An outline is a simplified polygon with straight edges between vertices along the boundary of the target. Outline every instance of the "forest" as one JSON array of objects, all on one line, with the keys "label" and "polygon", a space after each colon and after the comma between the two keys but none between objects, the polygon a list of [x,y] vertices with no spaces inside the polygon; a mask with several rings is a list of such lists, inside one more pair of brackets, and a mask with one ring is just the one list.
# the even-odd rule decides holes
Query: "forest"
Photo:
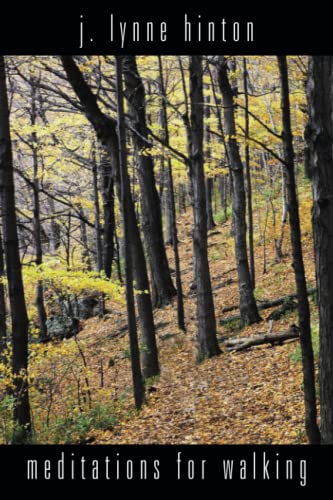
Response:
[{"label": "forest", "polygon": [[333,444],[333,214],[333,56],[58,56],[0,56],[0,444],[307,444]]}]

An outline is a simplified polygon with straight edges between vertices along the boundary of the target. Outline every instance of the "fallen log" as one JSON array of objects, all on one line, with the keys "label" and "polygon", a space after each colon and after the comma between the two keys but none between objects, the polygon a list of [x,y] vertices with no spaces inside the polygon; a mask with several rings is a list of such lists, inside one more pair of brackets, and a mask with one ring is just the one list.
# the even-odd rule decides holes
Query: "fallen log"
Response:
[{"label": "fallen log", "polygon": [[286,340],[294,339],[299,338],[299,329],[296,325],[292,325],[288,330],[282,332],[274,333],[268,333],[254,337],[246,337],[238,339],[230,339],[225,342],[225,346],[228,351],[239,351],[244,350],[250,348],[254,346],[261,345],[266,343],[270,343],[271,345],[280,344]]},{"label": "fallen log", "polygon": [[[263,310],[275,307],[281,306],[284,304],[293,301],[291,300],[297,298],[297,294],[296,293],[288,295],[270,301],[266,301],[258,304],[258,310]],[[228,317],[219,321],[220,324],[224,324],[232,321],[241,319],[240,315],[235,315]],[[223,313],[232,311],[239,308],[239,305],[232,305],[234,306],[229,306],[222,309]],[[314,295],[318,289],[314,288],[309,288],[308,291],[308,295]]]}]

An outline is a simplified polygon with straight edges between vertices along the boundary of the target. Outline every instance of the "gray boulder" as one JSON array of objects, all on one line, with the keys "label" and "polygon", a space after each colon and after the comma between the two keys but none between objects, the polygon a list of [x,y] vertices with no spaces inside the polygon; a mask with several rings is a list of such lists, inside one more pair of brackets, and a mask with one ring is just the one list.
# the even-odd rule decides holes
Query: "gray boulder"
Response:
[{"label": "gray boulder", "polygon": [[63,315],[55,315],[50,317],[46,322],[47,329],[49,338],[57,338],[61,339],[66,338],[70,338],[75,335],[80,331],[80,323],[77,318],[73,318]]}]

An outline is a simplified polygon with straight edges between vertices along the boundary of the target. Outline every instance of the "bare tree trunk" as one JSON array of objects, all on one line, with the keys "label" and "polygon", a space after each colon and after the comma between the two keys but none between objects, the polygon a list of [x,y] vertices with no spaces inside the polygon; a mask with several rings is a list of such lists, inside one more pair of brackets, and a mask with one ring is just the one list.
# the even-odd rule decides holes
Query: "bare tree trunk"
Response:
[{"label": "bare tree trunk", "polygon": [[[136,218],[134,205],[132,200],[129,213],[131,217],[129,221],[131,235],[133,267],[134,279],[138,293],[136,297],[138,307],[138,311],[141,334],[141,341],[143,345],[141,356],[142,360],[143,374],[145,378],[151,377],[159,374],[158,352],[157,349],[149,283],[144,253]],[[72,57],[68,56],[62,56],[62,62],[69,80],[83,107],[87,117],[93,126],[100,141],[107,149],[113,166],[113,173],[117,189],[118,198],[120,194],[119,185],[119,143],[117,134],[115,121],[102,113],[97,104],[96,97],[91,91],[74,61]]]},{"label": "bare tree trunk", "polygon": [[228,155],[230,163],[230,173],[232,189],[231,195],[232,199],[233,219],[233,226],[235,242],[235,251],[239,285],[241,324],[244,326],[260,321],[260,318],[253,292],[252,282],[248,263],[246,233],[246,203],[243,168],[238,145],[236,138],[236,130],[234,112],[234,102],[233,91],[230,84],[227,72],[227,65],[225,60],[222,56],[219,65],[218,76],[220,88],[223,98],[225,130]]},{"label": "bare tree trunk", "polygon": [[207,224],[206,197],[203,162],[203,109],[202,56],[191,56],[189,69],[190,81],[191,119],[190,167],[193,195],[193,211],[194,219],[193,242],[193,256],[195,264],[195,280],[197,292],[197,314],[198,322],[197,345],[197,358],[198,362],[220,353],[216,335],[216,323],[209,267],[207,247]]},{"label": "bare tree trunk", "polygon": [[[43,263],[43,254],[41,236],[40,209],[40,199],[39,174],[38,153],[37,149],[38,139],[36,132],[34,130],[31,135],[32,160],[33,164],[33,181],[32,185],[33,193],[33,228],[35,245],[36,265],[39,266]],[[44,294],[43,283],[40,279],[37,284],[36,289],[36,306],[38,318],[39,334],[39,339],[42,341],[46,339],[48,335],[46,323],[47,318],[44,301]],[[30,80],[31,96],[31,109],[30,114],[32,128],[36,125],[37,112],[36,107],[37,98],[36,93],[38,83],[33,76]]]},{"label": "bare tree trunk", "polygon": [[213,216],[213,210],[212,201],[213,197],[214,179],[211,177],[207,176],[205,184],[206,192],[206,200],[207,222],[207,228],[208,230],[212,230],[215,226],[215,224]]},{"label": "bare tree trunk", "polygon": [[320,398],[321,436],[323,444],[333,444],[333,303],[333,264],[332,260],[333,250],[333,203],[332,199],[333,187],[333,153],[332,149],[333,139],[333,56],[311,56],[310,60],[308,86],[307,91],[308,95],[309,121],[307,133],[307,138],[309,149],[309,172],[312,178],[313,186],[313,207],[312,212],[318,297],[320,333],[320,370],[319,374]]},{"label": "bare tree trunk", "polygon": [[[92,157],[93,192],[94,212],[95,237],[96,247],[96,258],[97,270],[99,274],[103,269],[103,254],[102,233],[100,219],[100,205],[99,201],[98,180],[98,171],[95,150],[93,150]],[[99,316],[102,318],[105,312],[104,296],[102,292],[99,296],[98,304],[99,312]]]},{"label": "bare tree trunk", "polygon": [[[168,174],[167,169],[164,169],[164,179],[165,187],[163,191],[162,202],[163,202],[165,218],[165,246],[173,245],[173,240],[172,217],[172,212],[171,199],[170,188],[168,180]],[[166,161],[168,162],[168,158]]]},{"label": "bare tree trunk", "polygon": [[109,159],[104,151],[102,151],[101,160],[99,167],[100,175],[100,182],[103,205],[103,213],[104,223],[103,228],[102,251],[103,269],[107,278],[111,278],[112,268],[112,264],[114,256],[114,240],[115,224],[114,201],[114,184],[112,172],[112,167]]},{"label": "bare tree trunk", "polygon": [[[208,64],[208,70],[210,78],[211,86],[214,99],[215,109],[216,118],[217,118],[218,129],[220,133],[219,139],[223,144],[225,151],[227,163],[231,163],[230,162],[228,151],[225,138],[222,116],[221,111],[221,99],[217,95],[216,90],[216,86],[212,71]],[[228,217],[227,211],[228,195],[228,175],[219,175],[218,180],[218,184],[220,193],[221,207],[224,213],[224,223]]]},{"label": "bare tree trunk", "polygon": [[[182,285],[181,278],[180,262],[178,246],[178,240],[177,227],[175,203],[174,188],[173,180],[171,159],[167,158],[167,186],[170,209],[171,221],[171,233],[173,244],[176,277],[177,299],[178,327],[185,332],[185,322]],[[160,56],[158,55],[161,92],[162,96],[162,122],[164,126],[164,135],[165,145],[169,147],[169,132],[167,119],[166,96],[166,92],[164,84],[162,61]]]},{"label": "bare tree trunk", "polygon": [[[206,157],[204,162],[209,162],[211,158],[211,140],[209,120],[211,115],[210,108],[210,97],[208,94],[205,98],[204,116],[205,116],[204,136],[205,142],[205,155]],[[207,229],[210,230],[215,227],[215,223],[213,217],[212,199],[213,189],[214,184],[213,179],[208,171],[206,174],[206,200],[207,222]]]},{"label": "bare tree trunk", "polygon": [[[56,253],[58,250],[61,244],[61,228],[60,224],[56,221],[55,217],[56,216],[52,216],[50,223],[51,233],[51,240],[53,252]],[[54,200],[50,197],[48,197],[48,202],[51,213],[53,215],[55,214],[55,205]]]},{"label": "bare tree trunk", "polygon": [[98,192],[98,176],[97,165],[95,153],[93,151],[92,166],[93,193],[94,213],[95,236],[96,248],[96,257],[97,271],[101,272],[103,268],[102,238],[101,230],[100,217],[99,190]]},{"label": "bare tree trunk", "polygon": [[153,166],[153,161],[150,153],[142,154],[142,150],[147,149],[148,133],[146,122],[145,97],[145,93],[143,83],[137,69],[135,56],[124,56],[124,74],[126,90],[126,94],[129,104],[129,112],[134,123],[133,141],[138,159],[138,172],[139,180],[142,196],[141,195],[142,223],[145,242],[151,274],[152,284],[152,299],[154,307],[162,307],[171,302],[172,298],[176,292],[171,279],[164,245],[160,202],[156,187]]},{"label": "bare tree trunk", "polygon": [[289,92],[288,71],[287,60],[286,56],[278,56],[278,61],[280,74],[281,90],[281,100],[283,131],[282,135],[283,139],[284,163],[286,178],[286,183],[288,198],[288,208],[292,248],[293,264],[296,286],[298,297],[298,310],[300,334],[300,340],[302,353],[304,388],[305,414],[305,423],[307,435],[310,443],[315,444],[320,442],[320,435],[317,422],[316,400],[314,366],[313,352],[311,336],[310,310],[308,299],[301,241],[301,233],[299,215],[298,202],[296,190],[294,168],[294,155],[292,131],[291,126]]},{"label": "bare tree trunk", "polygon": [[18,427],[14,430],[13,442],[28,442],[31,435],[31,426],[30,407],[27,376],[28,372],[28,319],[25,301],[18,242],[13,171],[13,164],[11,143],[5,67],[4,57],[0,55],[0,195],[2,214],[3,232],[8,288],[12,326],[12,364],[15,402],[14,409],[14,420]]},{"label": "bare tree trunk", "polygon": [[0,363],[2,360],[2,355],[4,350],[6,346],[7,338],[6,315],[5,287],[2,281],[5,275],[4,262],[3,248],[1,230],[0,228]]},{"label": "bare tree trunk", "polygon": [[145,400],[145,391],[143,379],[141,371],[139,345],[136,324],[134,296],[133,286],[132,255],[131,229],[128,220],[133,217],[134,212],[134,208],[131,195],[130,184],[127,168],[126,141],[122,81],[122,56],[116,56],[117,80],[117,98],[118,120],[119,150],[119,161],[121,184],[121,196],[123,220],[125,259],[126,302],[127,306],[128,326],[131,358],[132,374],[135,403],[137,409],[141,408]]},{"label": "bare tree trunk", "polygon": [[[165,167],[165,164],[167,160],[164,156],[164,152],[162,152],[160,156],[160,185],[159,194],[161,202],[162,207],[164,211],[165,221],[165,246],[173,245],[172,228],[172,213],[170,187],[168,181],[168,174]],[[165,101],[166,97],[163,93],[164,91],[163,82],[161,82],[161,77],[159,77],[159,84],[161,96],[161,108],[158,113],[159,121],[160,126],[165,136],[165,130],[167,125],[167,117],[162,106],[166,105]],[[161,63],[159,58],[160,72],[161,74]]]},{"label": "bare tree trunk", "polygon": [[282,165],[281,193],[282,209],[281,219],[280,234],[279,238],[277,238],[275,246],[276,256],[275,260],[278,262],[283,258],[283,254],[282,247],[284,239],[284,234],[285,228],[287,221],[288,210],[287,206],[286,189],[286,178],[285,171]]},{"label": "bare tree trunk", "polygon": [[249,251],[250,271],[253,289],[255,289],[255,267],[254,244],[253,218],[252,201],[252,190],[250,166],[249,138],[250,134],[249,125],[249,117],[248,110],[249,106],[248,91],[248,79],[246,58],[244,56],[243,61],[243,79],[244,85],[245,107],[245,168],[246,174],[247,196],[248,222],[248,229]]},{"label": "bare tree trunk", "polygon": [[82,206],[80,206],[79,210],[81,215],[80,222],[80,238],[82,245],[82,259],[86,266],[87,271],[91,271],[91,261],[90,257],[88,241],[86,224],[85,219],[85,215],[84,210]]}]

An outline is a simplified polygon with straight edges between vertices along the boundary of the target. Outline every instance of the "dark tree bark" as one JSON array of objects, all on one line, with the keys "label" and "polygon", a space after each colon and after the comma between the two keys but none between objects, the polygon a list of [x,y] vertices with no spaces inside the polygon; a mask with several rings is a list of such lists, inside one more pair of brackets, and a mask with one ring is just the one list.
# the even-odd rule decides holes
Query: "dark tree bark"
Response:
[{"label": "dark tree bark", "polygon": [[[214,99],[215,108],[214,109],[217,120],[218,128],[220,134],[218,138],[223,144],[225,151],[227,163],[230,163],[229,158],[228,151],[226,143],[225,138],[223,123],[221,109],[221,99],[217,96],[216,89],[215,80],[212,72],[208,64],[208,69],[212,91]],[[223,209],[224,217],[224,221],[226,221],[228,216],[227,214],[228,192],[228,175],[220,175],[218,178],[218,184],[220,193],[221,207]]]},{"label": "dark tree bark", "polygon": [[220,195],[220,200],[222,211],[223,209],[224,223],[227,219],[227,207],[228,191],[227,186],[228,188],[228,177],[225,175],[220,175],[218,178],[218,184]]},{"label": "dark tree bark", "polygon": [[282,165],[281,186],[281,191],[282,212],[281,217],[280,236],[276,239],[275,244],[275,249],[276,253],[275,260],[276,262],[280,262],[283,257],[282,244],[283,246],[285,228],[287,223],[287,219],[288,211],[287,207],[286,190],[286,179],[285,170]]},{"label": "dark tree bark", "polygon": [[[129,205],[129,211],[127,215],[131,215],[129,221],[131,236],[133,267],[134,278],[137,291],[146,291],[149,293],[138,293],[136,298],[138,307],[139,320],[141,333],[141,341],[143,348],[141,353],[143,373],[145,378],[151,377],[159,374],[158,354],[155,335],[155,331],[152,308],[151,296],[149,292],[149,284],[144,253],[136,218],[133,200]],[[116,128],[116,122],[111,118],[102,113],[97,103],[96,98],[85,81],[79,69],[71,56],[63,56],[61,59],[68,78],[84,109],[84,113],[94,128],[99,140],[106,148],[110,156],[110,160],[112,164],[113,174],[117,188],[117,193],[119,197],[119,143]]]},{"label": "dark tree bark", "polygon": [[[173,245],[172,228],[172,213],[171,202],[170,187],[168,181],[168,174],[166,170],[165,166],[167,159],[162,151],[160,158],[160,185],[159,194],[161,202],[162,207],[164,211],[165,221],[165,246]],[[161,129],[163,132],[163,139],[165,142],[165,131],[167,124],[167,118],[165,113],[163,107],[166,106],[164,93],[163,80],[161,83],[161,76],[158,81],[159,83],[159,89],[161,96],[161,107],[158,114],[159,122]],[[159,55],[159,64],[160,68],[159,70],[161,75],[162,62]]]},{"label": "dark tree bark", "polygon": [[[162,196],[162,202],[164,210],[165,220],[165,244],[166,246],[170,245],[171,246],[173,245],[172,216],[171,197],[170,192],[170,188],[168,180],[168,173],[166,167],[163,172],[165,187]],[[165,126],[162,127],[165,129]],[[165,160],[168,162],[168,159]]]},{"label": "dark tree bark", "polygon": [[92,169],[93,191],[94,213],[95,236],[96,250],[96,259],[97,271],[101,272],[103,268],[102,238],[102,234],[100,220],[100,210],[98,184],[98,172],[95,152],[93,152],[92,159]]},{"label": "dark tree bark", "polygon": [[207,228],[208,230],[212,230],[215,226],[215,224],[213,216],[213,206],[212,202],[213,198],[214,180],[212,177],[207,176],[205,184],[206,190],[206,200],[207,222]]},{"label": "dark tree bark", "polygon": [[84,210],[82,206],[81,207],[80,205],[79,210],[81,216],[80,221],[80,239],[82,246],[82,259],[86,266],[87,271],[91,271],[91,262],[88,242],[87,231],[86,223],[84,219],[86,218],[85,215]]},{"label": "dark tree bark", "polygon": [[[215,227],[215,223],[213,217],[212,199],[214,182],[213,178],[209,174],[206,177],[206,200],[207,222],[207,229],[210,230]],[[205,119],[204,136],[206,149],[205,154],[205,158],[206,162],[209,162],[211,158],[211,139],[209,121],[211,115],[210,108],[210,97],[208,94],[205,98],[205,106],[204,111]]]},{"label": "dark tree bark", "polygon": [[[94,209],[95,240],[96,246],[96,260],[97,270],[99,274],[103,269],[103,253],[102,236],[102,232],[100,220],[100,205],[99,201],[98,180],[98,170],[95,150],[93,148],[92,159],[93,195]],[[104,295],[100,293],[98,301],[99,316],[103,318],[105,311]]]},{"label": "dark tree bark", "polygon": [[333,202],[332,198],[333,188],[333,153],[332,149],[333,137],[333,56],[312,56],[310,60],[308,86],[307,91],[308,95],[309,119],[307,138],[309,149],[309,164],[313,185],[313,206],[312,213],[315,251],[316,273],[318,292],[319,318],[320,324],[320,370],[319,374],[320,394],[321,440],[325,444],[333,444],[333,303],[333,263],[332,259],[333,251]]},{"label": "dark tree bark", "polygon": [[52,217],[50,223],[50,236],[53,252],[57,252],[60,247],[61,243],[61,226],[56,220],[54,215],[56,211],[55,206],[54,200],[50,197],[48,197],[48,202]]},{"label": "dark tree bark", "polygon": [[254,245],[253,217],[252,202],[252,189],[250,167],[249,137],[249,116],[248,111],[249,107],[248,90],[248,78],[246,58],[244,56],[243,61],[243,81],[244,85],[245,107],[245,163],[247,195],[248,225],[249,253],[250,268],[250,272],[252,283],[253,290],[255,288],[255,268]]},{"label": "dark tree bark", "polygon": [[[168,201],[171,219],[170,221],[171,225],[171,235],[173,243],[174,256],[176,276],[177,298],[178,327],[185,332],[185,322],[182,285],[181,278],[180,262],[178,244],[177,224],[176,217],[175,201],[172,168],[171,158],[167,158],[167,172],[166,170],[167,179]],[[164,126],[164,140],[167,148],[169,145],[169,133],[167,117],[166,98],[166,92],[164,84],[162,61],[160,56],[158,56],[160,78],[161,96],[162,94],[161,108],[162,122]]]},{"label": "dark tree bark", "polygon": [[246,203],[243,167],[236,138],[236,131],[234,111],[234,102],[233,91],[229,81],[227,70],[227,64],[225,59],[221,57],[218,67],[218,79],[221,92],[223,97],[225,133],[227,137],[226,143],[230,165],[230,172],[232,187],[232,194],[233,224],[235,244],[235,249],[239,286],[241,322],[242,326],[248,325],[260,321],[260,318],[253,292],[252,282],[248,263],[246,233]]},{"label": "dark tree bark", "polygon": [[3,234],[10,306],[12,326],[12,364],[15,402],[14,409],[14,421],[20,427],[14,432],[13,441],[18,442],[27,442],[31,434],[31,422],[29,397],[27,377],[28,369],[28,319],[25,301],[17,232],[17,222],[15,208],[15,196],[13,174],[13,166],[9,118],[9,114],[4,57],[0,55],[0,196],[2,212]]},{"label": "dark tree bark", "polygon": [[122,56],[116,56],[117,86],[118,131],[119,139],[119,161],[121,184],[121,198],[123,218],[124,243],[125,255],[125,268],[126,296],[129,336],[131,357],[132,375],[134,391],[135,404],[137,409],[141,408],[145,400],[145,389],[141,371],[139,347],[136,324],[133,286],[132,255],[133,244],[131,240],[131,229],[128,221],[132,218],[134,209],[133,205],[130,187],[130,182],[127,169],[126,144],[126,139],[124,115],[122,72]]},{"label": "dark tree bark", "polygon": [[[38,138],[36,133],[34,130],[31,135],[32,165],[33,163],[33,179],[32,183],[33,197],[33,229],[35,245],[36,264],[37,266],[41,265],[43,261],[42,238],[42,231],[40,219],[40,196],[39,175],[38,144]],[[46,339],[48,335],[46,323],[47,318],[44,301],[44,292],[43,283],[40,279],[36,286],[36,306],[38,319],[39,333],[39,339],[42,341]],[[37,111],[36,107],[37,101],[37,96],[36,94],[38,82],[33,77],[30,79],[31,97],[31,109],[30,113],[31,123],[33,127],[36,125],[37,115]]]},{"label": "dark tree bark", "polygon": [[135,146],[138,163],[138,174],[141,191],[141,213],[143,230],[145,242],[151,274],[152,288],[152,299],[154,307],[162,307],[171,302],[172,298],[176,293],[170,275],[163,238],[162,222],[160,201],[156,187],[153,166],[153,161],[149,152],[142,154],[142,151],[149,146],[148,137],[148,131],[146,121],[145,98],[145,92],[142,80],[138,72],[135,56],[124,56],[124,74],[126,90],[126,95],[129,105],[129,113],[132,119],[134,127],[133,140]]},{"label": "dark tree bark", "polygon": [[301,241],[301,234],[297,194],[296,190],[294,158],[293,139],[291,126],[289,92],[288,69],[286,56],[278,56],[281,88],[281,100],[283,132],[282,133],[286,180],[288,207],[292,248],[293,263],[298,301],[298,309],[300,336],[302,355],[304,387],[305,415],[305,425],[308,438],[311,444],[315,444],[320,442],[320,435],[317,422],[315,383],[313,351],[312,345],[311,334],[310,311],[308,299]]},{"label": "dark tree bark", "polygon": [[197,344],[197,358],[198,362],[220,353],[216,335],[216,323],[208,260],[207,243],[207,223],[206,200],[205,181],[203,163],[203,93],[202,56],[191,56],[189,69],[190,81],[190,97],[191,113],[190,172],[193,194],[193,211],[194,219],[193,242],[195,277],[197,296],[197,315],[198,321]]},{"label": "dark tree bark", "polygon": [[1,362],[3,352],[6,345],[7,338],[6,315],[5,286],[1,280],[5,277],[4,260],[2,238],[1,229],[0,231],[0,360]]},{"label": "dark tree bark", "polygon": [[102,158],[99,166],[100,174],[100,182],[103,204],[103,216],[104,220],[103,229],[103,247],[102,251],[103,259],[103,269],[107,277],[111,279],[112,268],[112,264],[114,257],[114,241],[115,223],[114,200],[114,182],[112,172],[112,166],[110,160],[104,152],[102,152]]}]

